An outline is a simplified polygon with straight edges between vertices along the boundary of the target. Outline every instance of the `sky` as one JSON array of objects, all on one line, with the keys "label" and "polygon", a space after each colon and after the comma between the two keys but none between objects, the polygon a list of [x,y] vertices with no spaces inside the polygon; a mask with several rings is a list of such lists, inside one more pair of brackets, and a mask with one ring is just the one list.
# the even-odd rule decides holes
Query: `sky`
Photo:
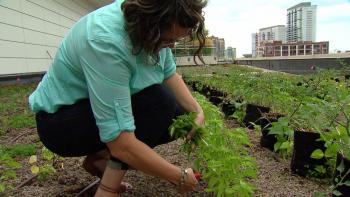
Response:
[{"label": "sky", "polygon": [[[242,57],[242,54],[252,54],[252,41],[251,34],[257,32],[262,28],[277,25],[286,25],[287,17],[287,9],[304,1],[289,0],[208,0],[208,6],[204,9],[205,15],[206,27],[209,31],[209,35],[213,35],[218,37],[225,38],[225,43],[226,47],[230,46],[237,49],[237,57]],[[330,41],[330,54],[337,50],[341,51],[350,50],[350,0],[315,0],[310,2],[314,5],[317,5],[316,34],[316,41]]]}]

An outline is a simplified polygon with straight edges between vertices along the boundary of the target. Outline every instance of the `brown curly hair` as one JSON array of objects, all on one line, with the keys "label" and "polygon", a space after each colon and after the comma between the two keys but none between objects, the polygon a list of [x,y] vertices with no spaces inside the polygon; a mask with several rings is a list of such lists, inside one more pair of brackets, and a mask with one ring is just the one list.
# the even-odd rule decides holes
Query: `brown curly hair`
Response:
[{"label": "brown curly hair", "polygon": [[122,9],[125,19],[125,28],[131,40],[133,47],[132,51],[135,56],[143,50],[150,55],[159,59],[157,50],[161,47],[161,35],[171,28],[171,26],[174,22],[184,28],[190,28],[194,31],[190,39],[196,38],[199,42],[199,46],[194,55],[194,59],[197,65],[196,58],[196,55],[201,61],[204,64],[201,54],[205,44],[204,23],[204,18],[202,10],[207,4],[207,0],[125,0],[122,4]]}]

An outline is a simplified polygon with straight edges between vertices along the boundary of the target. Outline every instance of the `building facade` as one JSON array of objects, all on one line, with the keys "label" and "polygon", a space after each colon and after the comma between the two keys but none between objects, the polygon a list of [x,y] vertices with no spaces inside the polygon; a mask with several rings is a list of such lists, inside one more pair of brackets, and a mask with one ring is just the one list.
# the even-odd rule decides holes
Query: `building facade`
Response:
[{"label": "building facade", "polygon": [[[196,65],[196,62],[199,64],[202,64],[200,60],[197,57],[195,63],[194,58],[193,56],[197,50],[199,46],[199,44],[198,40],[188,41],[190,40],[183,40],[182,42],[176,43],[175,42],[175,46],[172,50],[172,52],[175,58],[177,66],[188,65]],[[202,56],[205,63],[206,64],[217,64],[218,60],[218,55],[217,51],[218,51],[217,47],[219,42],[217,42],[218,38],[216,37],[210,37],[206,38],[206,43],[203,49],[202,50]]]},{"label": "building facade", "polygon": [[206,39],[211,40],[213,43],[214,48],[215,46],[215,54],[218,59],[219,60],[224,61],[225,55],[225,42],[224,38],[214,37],[216,36],[209,36],[211,37],[207,37]]},{"label": "building facade", "polygon": [[259,44],[259,33],[253,33],[252,36],[252,57],[257,57],[257,48]]},{"label": "building facade", "polygon": [[270,40],[286,42],[286,29],[285,25],[276,25],[278,26],[273,26],[260,29],[259,31],[260,41],[272,41]]},{"label": "building facade", "polygon": [[98,8],[109,3],[113,2],[113,0],[32,0],[0,0],[0,7],[0,76],[20,75],[34,73],[42,73],[46,71],[51,63],[52,59],[55,55],[59,45],[67,32],[81,17]]},{"label": "building facade", "polygon": [[316,40],[316,18],[317,6],[315,5],[311,5],[311,2],[306,2],[295,5],[287,10],[287,42],[288,42],[310,41],[315,42]]},{"label": "building facade", "polygon": [[218,55],[219,61],[222,60],[224,60],[225,56],[225,42],[224,38],[219,38],[218,41],[218,47],[219,45],[218,51]]},{"label": "building facade", "polygon": [[263,28],[259,30],[259,33],[252,34],[252,57],[261,57],[284,56],[306,55],[321,54],[329,54],[329,42],[315,42],[316,38],[316,18],[317,6],[313,5],[309,2],[304,2],[287,9],[287,27],[280,25]]},{"label": "building facade", "polygon": [[225,61],[231,62],[235,60],[236,58],[236,48],[231,47],[227,47],[227,49],[225,51]]},{"label": "building facade", "polygon": [[272,42],[267,42],[263,43],[260,47],[262,55],[259,57],[269,57],[290,56],[300,56],[309,55],[328,54],[329,52],[329,42],[303,42],[287,43],[283,43],[280,41],[270,41]]},{"label": "building facade", "polygon": [[267,43],[273,41],[277,41],[286,42],[286,27],[283,25],[276,25],[278,26],[274,26],[263,28],[262,27],[259,31],[259,33],[253,33],[252,36],[252,57],[261,57],[262,55],[261,50],[262,52],[261,46],[265,43]]}]

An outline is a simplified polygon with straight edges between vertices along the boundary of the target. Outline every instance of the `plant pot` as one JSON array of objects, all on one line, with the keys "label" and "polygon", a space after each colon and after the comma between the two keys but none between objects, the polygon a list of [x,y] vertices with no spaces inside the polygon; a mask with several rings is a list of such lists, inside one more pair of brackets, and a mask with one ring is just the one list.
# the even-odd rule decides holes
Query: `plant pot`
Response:
[{"label": "plant pot", "polygon": [[234,104],[231,104],[230,101],[225,101],[225,99],[222,103],[222,104],[221,108],[223,113],[224,113],[226,117],[231,116],[235,111],[236,110]]},{"label": "plant pot", "polygon": [[191,91],[198,91],[198,89],[196,85],[196,82],[193,81],[187,82],[188,81],[184,82],[193,90]]},{"label": "plant pot", "polygon": [[260,141],[260,145],[263,147],[267,148],[272,151],[274,151],[274,145],[277,141],[276,135],[268,135],[269,129],[272,125],[271,124],[272,122],[276,122],[279,120],[277,119],[283,116],[280,114],[264,114],[264,118],[262,118],[258,121],[257,125],[258,123],[261,127],[262,135]]},{"label": "plant pot", "polygon": [[[306,176],[309,172],[309,170],[315,170],[316,166],[320,165],[324,166],[326,162],[326,158],[319,159],[315,159],[311,158],[311,154],[317,149],[322,149],[320,150],[325,151],[325,142],[323,141],[319,141],[320,135],[319,133],[312,132],[300,131],[296,130],[294,133],[294,146],[292,158],[291,163],[291,170],[292,172],[301,176]],[[319,176],[322,177],[322,175]]]},{"label": "plant pot", "polygon": [[[343,181],[341,182],[345,183],[346,181],[350,181],[350,172],[346,177],[345,175],[350,169],[350,160],[346,158],[340,153],[338,153],[337,156],[336,166],[338,167],[341,163],[343,160],[344,166],[344,171],[342,172],[337,171],[339,170],[335,170],[334,175],[333,182],[336,186],[336,182],[335,179],[341,180],[342,177],[344,177]],[[345,185],[341,185],[334,189],[342,193],[341,197],[345,197],[350,196],[350,187]],[[333,196],[335,196],[334,193]]]},{"label": "plant pot", "polygon": [[220,105],[223,101],[224,93],[222,93],[222,92],[211,87],[209,91],[210,92],[209,101],[213,103],[214,105],[219,106],[219,103]]},{"label": "plant pot", "polygon": [[274,145],[277,141],[277,139],[275,135],[268,135],[269,130],[267,129],[263,129],[262,131],[262,135],[260,139],[260,144],[261,146],[266,148],[272,151],[274,151]]},{"label": "plant pot", "polygon": [[251,129],[254,128],[252,124],[250,122],[256,123],[262,118],[264,113],[268,113],[270,110],[270,108],[256,105],[251,104],[247,104],[246,109],[246,114],[243,120],[244,125]]},{"label": "plant pot", "polygon": [[208,98],[210,94],[210,87],[206,85],[204,85],[201,90],[200,88],[199,91],[200,93]]}]

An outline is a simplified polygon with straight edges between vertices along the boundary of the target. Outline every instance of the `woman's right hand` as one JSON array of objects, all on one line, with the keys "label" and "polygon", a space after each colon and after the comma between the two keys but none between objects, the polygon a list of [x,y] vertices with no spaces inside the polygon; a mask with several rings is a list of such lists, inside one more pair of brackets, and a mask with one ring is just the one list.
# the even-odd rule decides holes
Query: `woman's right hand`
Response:
[{"label": "woman's right hand", "polygon": [[198,183],[197,179],[196,178],[192,169],[190,168],[185,169],[187,170],[187,178],[184,184],[183,185],[178,187],[177,190],[180,195],[181,193],[181,195],[194,190],[196,186]]}]

